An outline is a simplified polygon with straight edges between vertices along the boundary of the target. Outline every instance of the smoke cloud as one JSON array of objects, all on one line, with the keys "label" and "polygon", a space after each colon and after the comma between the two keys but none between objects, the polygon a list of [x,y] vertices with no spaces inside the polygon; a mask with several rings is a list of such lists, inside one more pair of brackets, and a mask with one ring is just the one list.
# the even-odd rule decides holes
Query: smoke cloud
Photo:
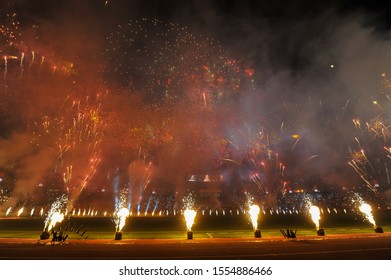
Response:
[{"label": "smoke cloud", "polygon": [[[133,205],[146,189],[185,194],[190,175],[209,175],[214,184],[241,185],[253,184],[259,192],[281,192],[285,181],[291,187],[308,188],[318,184],[326,189],[361,185],[370,188],[377,182],[384,189],[389,189],[388,167],[389,123],[391,56],[389,32],[378,28],[367,13],[348,14],[319,5],[313,15],[302,7],[280,15],[272,13],[273,8],[264,3],[230,1],[225,5],[212,1],[175,2],[155,1],[109,1],[106,5],[97,1],[66,1],[44,5],[42,10],[27,1],[15,1],[1,8],[2,15],[15,10],[16,18],[5,17],[4,39],[0,51],[4,59],[0,64],[1,72],[0,171],[16,178],[11,200],[6,206],[29,200],[40,182],[47,187],[54,185],[71,194],[71,205],[76,204],[86,190],[96,193],[112,184],[115,177],[120,176],[121,186],[131,188]],[[359,161],[360,151],[365,151],[366,159]],[[348,163],[361,164],[359,172]],[[18,18],[19,24],[11,25]]]}]

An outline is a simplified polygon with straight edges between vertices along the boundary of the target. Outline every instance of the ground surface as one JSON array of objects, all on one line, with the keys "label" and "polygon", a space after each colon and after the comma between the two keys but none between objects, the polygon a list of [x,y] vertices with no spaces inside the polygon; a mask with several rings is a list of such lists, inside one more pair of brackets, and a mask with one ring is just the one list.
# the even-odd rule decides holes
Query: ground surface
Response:
[{"label": "ground surface", "polygon": [[119,241],[103,239],[87,240],[69,240],[62,244],[51,245],[49,241],[39,242],[35,239],[19,238],[0,238],[0,259],[90,259],[94,260],[99,259],[250,259],[305,260],[340,260],[351,259],[372,260],[391,259],[391,232],[383,234],[334,234],[323,237],[311,236],[300,237],[292,240],[287,240],[282,237],[273,236],[260,238],[205,238],[189,240],[185,239],[128,239]]},{"label": "ground surface", "polygon": [[[314,225],[306,215],[261,216],[260,223],[262,238],[255,238],[252,226],[244,216],[199,216],[193,228],[193,240],[187,239],[185,222],[182,216],[154,217],[130,217],[123,230],[123,240],[114,241],[114,224],[112,218],[105,217],[81,218],[71,217],[58,224],[56,230],[60,230],[69,236],[64,244],[51,244],[50,240],[38,241],[43,228],[44,218],[0,218],[0,259],[107,259],[253,259],[302,260],[313,259],[317,260],[348,259],[377,260],[384,259],[391,260],[391,213],[384,213],[376,217],[384,230],[384,234],[376,234],[369,223],[356,215],[342,214],[336,215],[332,213],[321,220],[326,236],[318,238]],[[279,229],[297,229],[297,239],[288,240],[283,237]]]}]

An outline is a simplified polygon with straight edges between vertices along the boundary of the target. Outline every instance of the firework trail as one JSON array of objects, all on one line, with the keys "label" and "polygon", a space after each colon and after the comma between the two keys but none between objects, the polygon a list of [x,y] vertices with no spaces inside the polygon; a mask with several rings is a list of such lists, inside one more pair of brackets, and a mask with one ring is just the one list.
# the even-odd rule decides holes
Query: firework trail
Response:
[{"label": "firework trail", "polygon": [[[20,128],[17,145],[25,145],[24,152],[19,155],[10,154],[10,158],[16,159],[21,167],[16,173],[17,176],[24,176],[17,181],[11,200],[7,203],[14,204],[19,200],[24,200],[26,196],[34,190],[34,186],[40,183],[57,184],[60,192],[69,193],[69,202],[68,206],[72,208],[81,193],[88,185],[94,176],[101,161],[101,146],[103,132],[106,126],[103,118],[102,101],[108,93],[96,93],[99,89],[90,89],[81,83],[76,83],[77,70],[74,63],[57,57],[53,54],[45,55],[43,50],[37,51],[31,50],[25,41],[19,38],[24,35],[20,32],[19,25],[15,20],[16,15],[12,14],[10,28],[1,26],[1,36],[6,38],[4,46],[0,46],[0,51],[4,59],[4,87],[1,87],[3,104],[2,111],[11,124]],[[12,114],[18,115],[17,120]],[[53,90],[57,94],[50,94]],[[58,180],[62,176],[62,182]]]},{"label": "firework trail", "polygon": [[210,101],[216,102],[226,98],[228,94],[240,94],[243,89],[242,84],[247,81],[246,76],[252,77],[253,70],[243,68],[239,61],[229,58],[224,52],[219,44],[210,38],[198,37],[191,33],[187,27],[174,23],[166,23],[161,20],[144,18],[140,20],[132,21],[122,25],[118,25],[117,29],[110,33],[107,39],[107,51],[106,56],[110,64],[109,72],[114,68],[114,74],[121,76],[123,84],[138,82],[144,91],[149,92],[154,100],[162,99],[171,102],[180,99],[185,93],[193,101],[198,103],[200,110],[207,110],[212,105]]},{"label": "firework trail", "polygon": [[382,115],[378,115],[371,119],[367,120],[365,128],[360,125],[363,122],[355,118],[353,122],[360,135],[359,139],[355,138],[358,149],[351,151],[351,158],[348,163],[357,173],[366,185],[371,191],[376,192],[378,187],[390,184],[390,176],[388,167],[391,163],[388,154],[389,149],[386,147],[389,143],[389,137],[390,133],[389,129],[390,125],[385,125],[389,122],[389,118],[384,112]]},{"label": "firework trail", "polygon": [[152,172],[152,167],[151,169],[152,164],[151,162],[147,162],[145,160],[141,160],[135,161],[130,164],[128,168],[129,181],[128,185],[129,207],[133,205],[137,207],[136,211],[140,214],[142,202],[144,197],[144,194],[151,180]]}]

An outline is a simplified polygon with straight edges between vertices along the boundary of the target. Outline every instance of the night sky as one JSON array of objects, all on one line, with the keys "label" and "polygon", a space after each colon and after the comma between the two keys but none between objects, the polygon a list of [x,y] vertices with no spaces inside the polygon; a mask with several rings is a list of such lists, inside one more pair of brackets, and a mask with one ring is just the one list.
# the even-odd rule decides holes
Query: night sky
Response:
[{"label": "night sky", "polygon": [[42,204],[41,190],[54,188],[70,194],[71,203],[104,203],[83,198],[83,194],[109,189],[115,193],[127,188],[133,195],[128,199],[135,203],[144,192],[175,192],[185,195],[189,177],[208,174],[214,184],[230,187],[239,185],[245,189],[252,184],[258,193],[283,193],[288,188],[312,189],[315,184],[324,190],[357,187],[372,191],[379,185],[386,198],[389,194],[390,137],[391,51],[390,45],[391,12],[382,1],[216,1],[114,1],[15,1],[1,1],[0,8],[1,101],[0,114],[0,172],[13,186],[12,198],[6,206],[25,202]]}]

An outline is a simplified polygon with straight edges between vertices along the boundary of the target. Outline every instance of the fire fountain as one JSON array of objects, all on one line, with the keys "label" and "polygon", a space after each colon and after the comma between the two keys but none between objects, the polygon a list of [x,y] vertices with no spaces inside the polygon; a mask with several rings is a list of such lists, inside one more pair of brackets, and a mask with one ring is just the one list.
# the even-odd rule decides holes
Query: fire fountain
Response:
[{"label": "fire fountain", "polygon": [[363,202],[359,207],[359,210],[363,213],[365,217],[373,226],[375,232],[378,233],[383,233],[383,231],[382,227],[378,226],[375,221],[372,213],[372,209],[370,205],[366,203]]},{"label": "fire fountain", "polygon": [[320,226],[319,222],[321,218],[320,215],[320,210],[317,206],[311,205],[309,210],[312,220],[315,224],[316,225],[317,235],[320,236],[324,236],[325,234],[325,233],[323,228],[320,228]]},{"label": "fire fountain", "polygon": [[192,225],[193,225],[195,217],[197,213],[195,210],[189,209],[187,208],[184,212],[185,222],[186,220],[187,234],[187,239],[193,239]]},{"label": "fire fountain", "polygon": [[251,205],[249,208],[249,215],[251,222],[253,226],[254,232],[254,237],[257,238],[261,238],[261,233],[259,228],[258,230],[258,217],[260,210],[259,206],[257,205]]},{"label": "fire fountain", "polygon": [[115,240],[122,240],[122,230],[126,222],[126,219],[129,214],[129,210],[126,208],[121,208],[117,213],[116,211],[114,218],[115,218],[116,230],[115,236]]},{"label": "fire fountain", "polygon": [[67,198],[65,195],[60,197],[54,202],[53,202],[45,220],[44,228],[42,234],[41,232],[40,238],[41,240],[45,239],[49,239],[50,235],[57,223],[61,223],[64,218],[65,214],[61,213],[61,209],[67,204]]}]

